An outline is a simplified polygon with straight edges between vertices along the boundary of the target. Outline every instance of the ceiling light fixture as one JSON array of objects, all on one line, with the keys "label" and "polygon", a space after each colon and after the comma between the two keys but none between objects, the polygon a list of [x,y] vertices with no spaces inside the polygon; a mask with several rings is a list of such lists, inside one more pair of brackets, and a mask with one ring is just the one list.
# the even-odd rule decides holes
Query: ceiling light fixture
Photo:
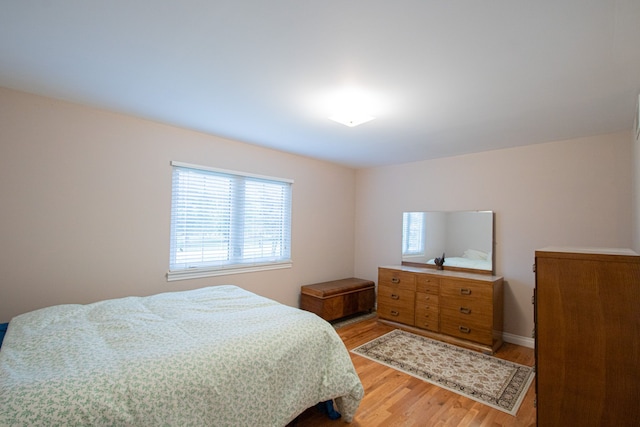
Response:
[{"label": "ceiling light fixture", "polygon": [[349,87],[333,93],[327,99],[327,107],[331,114],[328,118],[349,127],[354,127],[372,120],[375,118],[370,113],[373,103],[371,95],[357,88]]},{"label": "ceiling light fixture", "polygon": [[328,118],[349,127],[354,127],[372,120],[375,118],[373,116],[351,113],[353,114],[335,115]]}]

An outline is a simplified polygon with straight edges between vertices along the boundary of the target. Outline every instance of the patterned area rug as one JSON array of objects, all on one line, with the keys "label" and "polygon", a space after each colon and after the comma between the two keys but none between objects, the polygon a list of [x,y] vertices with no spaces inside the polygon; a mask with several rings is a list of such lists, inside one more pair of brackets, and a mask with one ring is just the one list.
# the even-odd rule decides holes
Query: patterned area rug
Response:
[{"label": "patterned area rug", "polygon": [[400,330],[395,330],[352,350],[352,352],[459,394],[507,413],[515,416],[534,377],[534,371],[532,367],[521,365],[417,335]]}]

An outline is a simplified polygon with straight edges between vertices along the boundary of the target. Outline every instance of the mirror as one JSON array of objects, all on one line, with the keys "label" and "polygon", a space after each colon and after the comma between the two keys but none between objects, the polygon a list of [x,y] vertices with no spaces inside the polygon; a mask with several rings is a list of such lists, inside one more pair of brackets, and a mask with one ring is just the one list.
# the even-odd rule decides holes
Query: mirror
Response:
[{"label": "mirror", "polygon": [[493,254],[494,240],[494,213],[490,211],[455,211],[451,212],[403,212],[402,249],[402,264],[419,267],[437,268],[435,259],[441,257],[445,254],[443,269],[475,272],[492,274],[494,270]]}]

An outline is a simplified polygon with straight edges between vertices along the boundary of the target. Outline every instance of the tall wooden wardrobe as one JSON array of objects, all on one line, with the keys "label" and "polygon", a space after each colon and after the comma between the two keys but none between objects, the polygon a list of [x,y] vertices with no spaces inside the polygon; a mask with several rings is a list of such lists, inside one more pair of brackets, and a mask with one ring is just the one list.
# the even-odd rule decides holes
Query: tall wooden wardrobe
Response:
[{"label": "tall wooden wardrobe", "polygon": [[535,294],[535,324],[537,415],[537,424],[541,427],[566,426],[640,426],[640,256],[629,249],[546,248],[535,252],[536,289]]}]

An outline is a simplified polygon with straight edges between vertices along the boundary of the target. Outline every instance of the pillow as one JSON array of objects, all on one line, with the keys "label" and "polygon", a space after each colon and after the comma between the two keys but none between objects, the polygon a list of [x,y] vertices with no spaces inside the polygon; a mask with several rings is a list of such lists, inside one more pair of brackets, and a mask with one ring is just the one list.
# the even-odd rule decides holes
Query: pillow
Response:
[{"label": "pillow", "polygon": [[482,251],[471,249],[467,249],[464,253],[462,257],[465,258],[475,260],[487,260],[488,258],[488,254]]}]

